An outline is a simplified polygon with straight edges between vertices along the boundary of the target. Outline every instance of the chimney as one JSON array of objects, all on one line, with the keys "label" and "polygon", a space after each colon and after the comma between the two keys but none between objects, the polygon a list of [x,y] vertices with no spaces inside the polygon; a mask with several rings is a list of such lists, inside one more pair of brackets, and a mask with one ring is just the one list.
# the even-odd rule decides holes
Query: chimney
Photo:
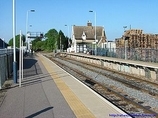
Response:
[{"label": "chimney", "polygon": [[89,21],[88,20],[87,26],[92,26],[92,23]]}]

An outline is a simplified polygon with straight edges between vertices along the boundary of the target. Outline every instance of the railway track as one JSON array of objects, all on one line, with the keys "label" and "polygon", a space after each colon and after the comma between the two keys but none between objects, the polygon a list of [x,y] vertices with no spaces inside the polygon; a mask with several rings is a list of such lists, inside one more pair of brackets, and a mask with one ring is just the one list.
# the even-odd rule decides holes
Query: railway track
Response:
[{"label": "railway track", "polygon": [[[88,76],[83,72],[77,69],[71,67],[64,63],[64,61],[66,61],[70,63],[70,58],[69,60],[65,60],[65,57],[64,60],[57,58],[47,57],[50,59],[65,70],[77,78],[91,88],[102,96],[106,99],[120,108],[129,114],[134,117],[136,117],[147,114],[151,116],[152,117],[158,117],[157,111],[150,108],[152,107],[148,106],[144,106],[143,104],[144,102],[138,100],[133,97],[129,96],[128,93],[126,93],[114,86],[104,83],[99,82],[89,76]],[[81,67],[90,71],[97,73],[99,73],[96,77],[96,79],[98,75],[102,74],[102,76],[105,76],[110,78],[114,78],[115,77],[110,77],[115,74],[112,72],[107,75],[101,71],[98,67],[94,69],[94,66],[88,65],[84,63],[76,63],[75,61],[71,60],[71,64],[73,64]],[[132,88],[135,87],[135,89],[140,90],[142,91],[141,87],[137,87],[128,83],[131,83],[126,81],[126,82],[122,80],[118,80],[119,78],[118,76],[117,79],[115,78],[115,81],[118,81],[123,83],[127,86]],[[142,90],[144,91],[142,92],[150,93],[146,90]],[[155,93],[151,95],[157,96],[155,94]]]},{"label": "railway track", "polygon": [[64,60],[72,63],[83,67],[89,70],[94,71],[97,73],[101,74],[109,78],[120,82],[127,85],[129,87],[134,88],[143,92],[145,92],[151,95],[156,97],[157,99],[158,97],[158,84],[156,83],[151,82],[146,80],[140,79],[140,78],[129,75],[123,73],[117,72],[116,71],[107,69],[107,68],[96,65],[95,66],[92,64],[83,62],[79,63],[74,60],[73,60],[69,58],[60,58]]}]

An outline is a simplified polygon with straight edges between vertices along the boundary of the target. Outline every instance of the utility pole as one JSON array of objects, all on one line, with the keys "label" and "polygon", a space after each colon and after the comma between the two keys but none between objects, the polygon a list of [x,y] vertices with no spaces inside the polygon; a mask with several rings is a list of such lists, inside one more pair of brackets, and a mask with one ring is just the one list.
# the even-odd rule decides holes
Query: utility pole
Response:
[{"label": "utility pole", "polygon": [[125,30],[127,27],[128,26],[123,26],[124,30],[124,45],[125,51],[124,49],[125,55],[125,60],[127,60],[127,54],[126,43]]},{"label": "utility pole", "polygon": [[93,12],[94,14],[95,26],[95,31],[94,35],[95,41],[95,55],[97,55],[97,42],[98,42],[96,38],[97,38],[96,31],[96,11],[90,11],[88,12]]},{"label": "utility pole", "polygon": [[20,47],[19,60],[19,87],[21,87],[22,75],[22,55],[23,57],[22,50],[22,42],[21,29],[20,32]]},{"label": "utility pole", "polygon": [[61,51],[61,34],[60,36],[60,53]]}]

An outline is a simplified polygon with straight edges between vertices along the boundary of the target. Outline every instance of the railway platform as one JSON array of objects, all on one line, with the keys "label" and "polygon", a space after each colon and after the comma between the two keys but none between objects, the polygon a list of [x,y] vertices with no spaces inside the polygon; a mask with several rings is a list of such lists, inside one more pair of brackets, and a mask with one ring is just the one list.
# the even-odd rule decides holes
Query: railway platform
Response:
[{"label": "railway platform", "polygon": [[138,76],[142,78],[147,79],[147,80],[157,82],[158,80],[158,63],[145,62],[141,61],[128,60],[116,58],[100,56],[89,55],[85,54],[77,53],[61,53],[61,56],[66,56],[70,58],[76,59],[77,60],[86,62],[91,63],[114,70],[124,73],[133,75]]},{"label": "railway platform", "polygon": [[24,78],[22,81],[22,87],[17,86],[19,85],[13,84],[7,91],[5,95],[3,102],[0,107],[0,118],[24,118],[22,117],[30,118],[34,117],[45,118],[102,118],[112,118],[117,116],[118,118],[125,117],[127,114],[103,98],[83,84],[78,80],[63,70],[55,64],[41,54],[37,54],[37,56],[27,57],[24,60]]}]

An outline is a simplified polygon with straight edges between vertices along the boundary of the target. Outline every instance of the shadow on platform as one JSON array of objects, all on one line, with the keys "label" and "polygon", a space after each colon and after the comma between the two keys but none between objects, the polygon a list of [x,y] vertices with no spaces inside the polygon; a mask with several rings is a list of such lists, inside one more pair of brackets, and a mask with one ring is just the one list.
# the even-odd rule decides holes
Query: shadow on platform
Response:
[{"label": "shadow on platform", "polygon": [[24,118],[31,118],[35,117],[39,115],[52,109],[54,108],[52,107],[48,107],[44,109],[37,112],[26,117]]},{"label": "shadow on platform", "polygon": [[38,62],[38,60],[36,60],[35,56],[27,56],[24,60],[24,64],[23,68],[24,70],[24,78],[37,75],[40,74],[42,74],[42,72]]},{"label": "shadow on platform", "polygon": [[[44,73],[46,74],[41,74],[30,76],[29,76],[25,78],[24,79],[22,82],[22,86],[24,87],[32,85],[42,83],[40,82],[53,81],[52,77],[50,76],[55,75],[59,75],[60,74],[61,76],[59,77],[53,78],[56,79],[57,79],[61,77],[65,77],[67,76],[61,74],[63,74],[64,73],[57,73],[59,74],[54,73]],[[43,79],[46,78],[49,77],[49,79]]]},{"label": "shadow on platform", "polygon": [[37,60],[33,59],[24,59],[24,69],[28,69],[35,65],[37,62]]}]

